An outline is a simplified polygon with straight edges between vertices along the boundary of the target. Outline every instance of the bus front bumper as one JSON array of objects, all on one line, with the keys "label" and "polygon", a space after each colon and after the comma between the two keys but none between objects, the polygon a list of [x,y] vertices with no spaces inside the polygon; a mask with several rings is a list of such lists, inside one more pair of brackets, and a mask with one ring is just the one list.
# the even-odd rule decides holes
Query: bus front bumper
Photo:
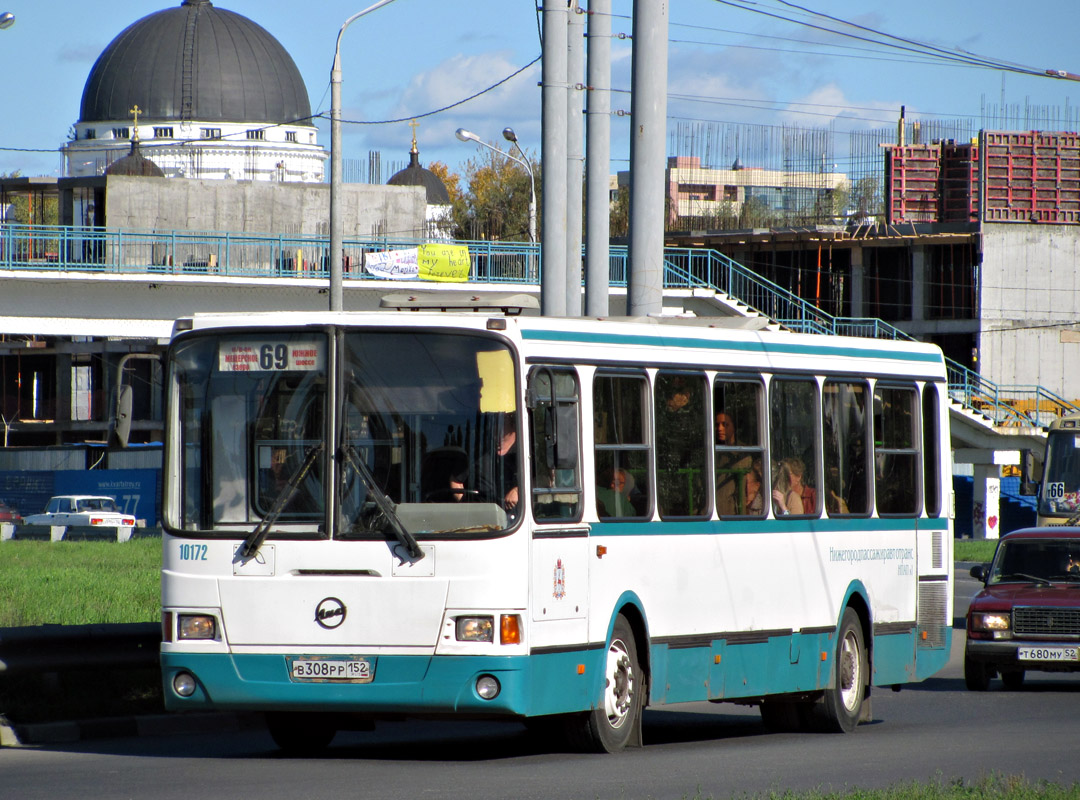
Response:
[{"label": "bus front bumper", "polygon": [[[280,654],[221,654],[162,652],[161,661],[165,706],[169,711],[217,709],[226,710],[335,711],[375,716],[406,715],[464,715],[482,717],[513,717],[587,710],[590,705],[586,673],[599,674],[579,666],[584,653],[564,654],[553,659],[519,656],[382,656],[367,658],[372,664],[372,681],[364,683],[298,680],[291,677],[288,657]],[[499,687],[495,696],[481,697],[481,685],[490,695],[493,677]],[[177,691],[180,686],[188,696]]]}]

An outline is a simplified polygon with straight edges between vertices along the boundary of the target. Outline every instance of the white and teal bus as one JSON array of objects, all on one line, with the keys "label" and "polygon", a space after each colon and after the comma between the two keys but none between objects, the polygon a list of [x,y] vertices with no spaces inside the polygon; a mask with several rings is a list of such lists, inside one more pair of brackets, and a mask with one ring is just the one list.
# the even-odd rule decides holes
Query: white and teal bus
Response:
[{"label": "white and teal bus", "polygon": [[588,320],[506,315],[490,309],[470,313],[382,312],[198,316],[178,322],[168,357],[161,659],[168,709],[263,710],[276,743],[294,752],[326,747],[337,731],[408,716],[515,720],[565,734],[578,747],[609,752],[641,742],[642,710],[648,706],[704,700],[758,705],[769,728],[851,730],[868,717],[870,689],[921,680],[945,666],[951,643],[951,490],[945,362],[936,346],[744,329],[718,321]]}]

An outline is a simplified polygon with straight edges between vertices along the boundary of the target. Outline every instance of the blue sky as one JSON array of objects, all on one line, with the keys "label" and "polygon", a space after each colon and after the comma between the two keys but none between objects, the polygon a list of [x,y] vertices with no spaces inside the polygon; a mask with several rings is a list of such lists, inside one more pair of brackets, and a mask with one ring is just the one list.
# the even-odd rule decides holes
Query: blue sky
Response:
[{"label": "blue sky", "polygon": [[[806,0],[800,7],[782,0],[676,0],[670,3],[669,92],[683,99],[668,102],[671,120],[814,126],[834,124],[836,133],[894,125],[902,104],[910,117],[975,120],[985,105],[1009,104],[1080,108],[1080,83],[989,68],[973,68],[853,39],[842,38],[796,21],[836,28],[837,24],[801,10],[810,9],[956,55],[963,52],[1040,71],[1051,68],[1080,73],[1075,31],[1080,30],[1080,2],[1062,2],[1025,9],[1013,0],[985,0],[981,2]],[[354,23],[343,42],[343,118],[376,122],[422,115],[475,94],[507,77],[541,55],[534,0],[397,0]],[[0,0],[0,10],[16,14],[16,25],[0,32],[0,174],[18,169],[25,175],[58,175],[59,154],[29,150],[59,148],[76,122],[83,85],[96,57],[129,23],[180,0],[110,0],[100,3],[65,0]],[[501,143],[502,127],[514,126],[523,147],[539,156],[541,95],[539,62],[493,90],[448,111],[421,118],[418,135],[422,162],[443,161],[455,169],[478,149],[454,138],[456,128],[464,126],[489,141]],[[335,38],[343,21],[375,0],[215,0],[215,5],[248,16],[271,32],[291,53],[307,85],[313,111],[329,111],[329,75]],[[406,161],[411,132],[406,122],[345,126],[344,157],[366,161],[369,150],[381,150],[384,164]],[[612,118],[612,168],[627,168],[629,116]],[[630,41],[613,40],[613,88],[630,88]],[[612,0],[612,33],[631,33],[631,0]],[[629,94],[616,92],[610,105],[630,112]],[[329,124],[320,120],[320,141],[329,148]]]}]

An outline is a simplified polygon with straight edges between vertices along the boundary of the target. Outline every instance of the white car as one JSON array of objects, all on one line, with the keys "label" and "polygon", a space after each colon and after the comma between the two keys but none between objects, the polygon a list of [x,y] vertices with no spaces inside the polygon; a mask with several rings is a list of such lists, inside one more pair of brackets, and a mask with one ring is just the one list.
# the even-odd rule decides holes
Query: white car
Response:
[{"label": "white car", "polygon": [[113,497],[104,496],[72,495],[52,496],[43,513],[25,516],[24,523],[28,525],[73,526],[101,526],[114,527],[135,525],[135,518],[120,512]]}]

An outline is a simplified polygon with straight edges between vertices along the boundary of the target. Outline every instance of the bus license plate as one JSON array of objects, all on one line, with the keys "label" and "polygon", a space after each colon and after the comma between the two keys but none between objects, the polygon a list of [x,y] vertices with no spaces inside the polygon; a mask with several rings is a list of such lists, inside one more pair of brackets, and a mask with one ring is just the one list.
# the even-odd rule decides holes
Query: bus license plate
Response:
[{"label": "bus license plate", "polygon": [[1080,661],[1080,648],[1071,646],[1063,647],[1027,647],[1018,647],[1017,658],[1021,661],[1040,661],[1044,662],[1067,661]]},{"label": "bus license plate", "polygon": [[365,683],[373,681],[374,673],[370,660],[362,658],[331,658],[294,658],[290,660],[290,674],[293,681],[318,682],[341,682]]}]

